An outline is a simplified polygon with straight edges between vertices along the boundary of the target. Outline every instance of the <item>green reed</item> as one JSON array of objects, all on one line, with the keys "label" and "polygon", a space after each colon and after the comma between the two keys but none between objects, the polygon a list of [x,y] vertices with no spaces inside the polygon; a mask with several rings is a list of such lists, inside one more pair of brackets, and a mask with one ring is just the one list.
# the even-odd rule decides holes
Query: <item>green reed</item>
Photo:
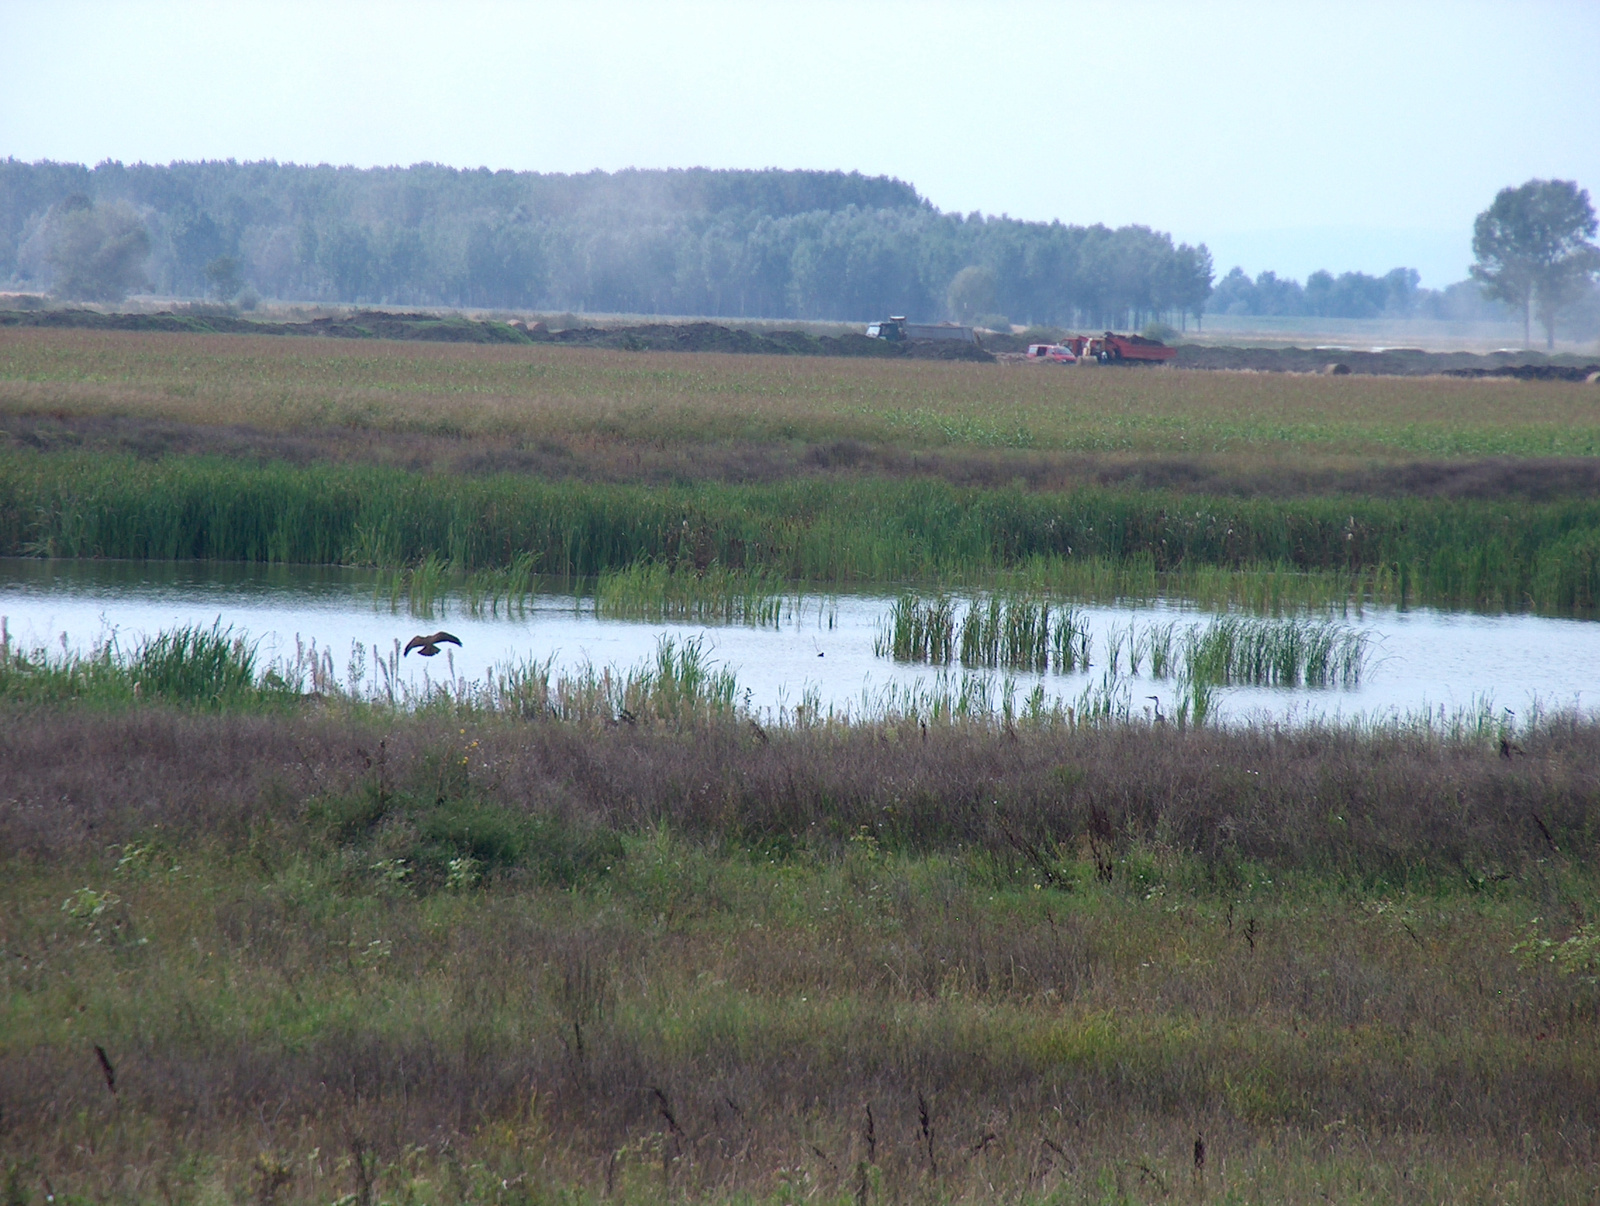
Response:
[{"label": "green reed", "polygon": [[947,595],[924,600],[906,593],[892,604],[886,623],[874,639],[874,651],[877,656],[890,657],[898,661],[943,665],[951,662],[955,627],[953,602]]},{"label": "green reed", "polygon": [[973,601],[964,615],[960,629],[959,657],[962,665],[971,668],[1003,668],[1039,672],[1049,669],[1051,610],[1048,604],[1032,599],[990,595],[985,598]]},{"label": "green reed", "polygon": [[787,583],[772,571],[760,568],[747,570],[731,569],[715,563],[700,572],[688,566],[674,567],[658,562],[639,562],[622,569],[601,571],[596,580],[593,596],[594,614],[610,618],[661,621],[671,620],[776,627],[784,618]]},{"label": "green reed", "polygon": [[1072,607],[1063,607],[1056,610],[1049,634],[1049,643],[1051,651],[1051,664],[1058,673],[1072,673],[1081,669],[1087,669],[1090,664],[1090,636],[1087,618]]},{"label": "green reed", "polygon": [[1306,620],[1273,620],[1229,615],[1218,617],[1203,629],[1192,629],[1184,641],[1185,672],[1192,681],[1220,685],[1351,687],[1358,685],[1369,655],[1367,635],[1332,623]]},{"label": "green reed", "polygon": [[700,572],[714,564],[741,571],[764,571],[790,582],[934,581],[1044,597],[1141,598],[1175,594],[1264,613],[1373,601],[1588,613],[1600,609],[1600,498],[1557,501],[1309,498],[1258,500],[1096,487],[1058,493],[960,488],[929,480],[788,481],[767,485],[644,486],[428,475],[377,466],[259,464],[182,456],[146,461],[101,454],[0,451],[0,554],[361,564],[412,568],[405,590],[427,595],[432,565],[464,574],[522,565],[525,573],[578,578],[648,562]]},{"label": "green reed", "polygon": [[[1152,680],[1181,679],[1194,712],[1210,711],[1203,687],[1241,685],[1325,688],[1358,686],[1370,654],[1368,635],[1325,619],[1251,617],[1229,614],[1179,632],[1179,621],[1142,624],[1136,620],[1109,630],[1105,638],[1105,683],[1112,684],[1147,673]],[[925,600],[909,594],[897,599],[873,646],[878,656],[937,665],[950,663],[955,629],[959,627],[958,661],[964,668],[1070,673],[1089,668],[1092,641],[1086,617],[1071,608],[1054,609],[1044,602],[989,594],[970,601],[956,626],[956,605],[947,595]]]}]

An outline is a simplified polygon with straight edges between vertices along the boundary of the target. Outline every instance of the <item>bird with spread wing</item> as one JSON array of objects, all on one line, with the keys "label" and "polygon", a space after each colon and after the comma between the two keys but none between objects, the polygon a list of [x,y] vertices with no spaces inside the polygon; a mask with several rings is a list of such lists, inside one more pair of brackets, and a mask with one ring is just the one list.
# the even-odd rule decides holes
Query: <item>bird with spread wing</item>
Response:
[{"label": "bird with spread wing", "polygon": [[415,648],[421,657],[434,657],[440,652],[439,645],[446,643],[461,647],[462,643],[459,638],[445,631],[440,631],[430,635],[416,635],[405,646],[404,654],[409,655]]}]

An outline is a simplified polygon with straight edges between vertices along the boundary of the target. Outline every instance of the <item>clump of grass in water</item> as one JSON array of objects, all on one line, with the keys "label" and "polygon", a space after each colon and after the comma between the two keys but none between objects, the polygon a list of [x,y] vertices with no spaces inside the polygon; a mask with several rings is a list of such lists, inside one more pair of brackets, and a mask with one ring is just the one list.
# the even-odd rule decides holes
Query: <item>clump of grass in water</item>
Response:
[{"label": "clump of grass in water", "polygon": [[771,570],[736,570],[714,563],[701,573],[646,561],[615,571],[602,571],[595,583],[594,614],[608,618],[654,620],[680,620],[773,627],[782,622],[786,582]]},{"label": "clump of grass in water", "polygon": [[525,609],[528,601],[537,591],[538,581],[535,557],[526,551],[516,555],[508,566],[497,569],[481,569],[464,576],[461,593],[469,613],[475,616],[498,615],[503,606],[507,614]]},{"label": "clump of grass in water", "polygon": [[1050,644],[1053,666],[1058,673],[1070,673],[1090,667],[1090,637],[1087,619],[1070,606],[1058,610],[1050,635]]},{"label": "clump of grass in water", "polygon": [[451,580],[457,576],[449,563],[434,553],[430,553],[415,564],[391,569],[380,576],[374,588],[374,602],[379,602],[386,596],[391,611],[398,611],[403,601],[412,617],[430,618],[442,612],[447,599]]},{"label": "clump of grass in water", "polygon": [[1174,668],[1174,639],[1176,622],[1170,622],[1164,625],[1151,625],[1145,631],[1145,646],[1149,657],[1151,678],[1164,679],[1170,676]]},{"label": "clump of grass in water", "polygon": [[891,608],[886,627],[880,630],[874,641],[874,655],[905,662],[920,662],[938,665],[949,664],[952,659],[954,635],[954,603],[947,595],[925,601],[907,593],[897,599]]},{"label": "clump of grass in water", "polygon": [[967,668],[1000,668],[1044,673],[1054,660],[1058,667],[1069,669],[1088,663],[1087,629],[1070,609],[1053,618],[1050,605],[1030,598],[991,595],[972,601],[961,618],[958,643],[955,604],[947,595],[924,600],[908,594],[896,600],[873,645],[876,656],[943,666],[957,660]]},{"label": "clump of grass in water", "polygon": [[1025,598],[1002,599],[999,595],[990,595],[986,599],[974,601],[968,609],[961,625],[960,658],[962,665],[971,668],[1003,668],[1042,672],[1048,669],[1050,649],[1050,607],[1046,604]]},{"label": "clump of grass in water", "polygon": [[1350,687],[1358,685],[1369,654],[1367,635],[1326,621],[1261,619],[1236,616],[1215,617],[1206,628],[1191,630],[1184,643],[1185,676],[1191,681],[1219,685]]}]

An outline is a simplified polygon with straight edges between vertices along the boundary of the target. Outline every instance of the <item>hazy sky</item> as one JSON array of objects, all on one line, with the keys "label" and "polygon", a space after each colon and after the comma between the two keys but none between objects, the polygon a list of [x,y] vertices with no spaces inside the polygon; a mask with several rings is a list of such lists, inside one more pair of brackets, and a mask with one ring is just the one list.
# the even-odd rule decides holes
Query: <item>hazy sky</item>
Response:
[{"label": "hazy sky", "polygon": [[1302,277],[1317,267],[1379,271],[1404,263],[1438,286],[1465,275],[1472,219],[1500,187],[1535,176],[1573,178],[1600,197],[1600,2],[1434,3],[1013,3],[598,3],[121,2],[0,0],[0,156],[87,162],[227,158],[366,165],[422,162],[550,171],[676,166],[841,168],[905,178],[940,208],[1085,223],[1141,222],[1212,246],[1220,273],[1235,263]]}]

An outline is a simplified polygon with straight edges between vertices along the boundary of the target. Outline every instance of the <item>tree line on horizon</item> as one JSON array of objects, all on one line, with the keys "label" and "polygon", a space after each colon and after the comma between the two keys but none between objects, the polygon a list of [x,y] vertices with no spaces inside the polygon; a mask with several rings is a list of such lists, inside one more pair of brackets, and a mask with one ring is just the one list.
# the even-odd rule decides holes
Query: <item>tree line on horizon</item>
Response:
[{"label": "tree line on horizon", "polygon": [[[431,164],[371,169],[223,161],[155,165],[28,163],[0,160],[0,281],[77,300],[116,301],[135,291],[251,304],[262,296],[289,301],[816,320],[869,320],[894,313],[975,323],[1137,328],[1155,320],[1181,325],[1209,313],[1254,316],[1505,318],[1519,302],[1525,320],[1532,311],[1532,289],[1465,281],[1441,291],[1420,289],[1415,269],[1397,268],[1385,275],[1313,273],[1305,282],[1235,268],[1217,281],[1210,252],[1139,224],[1113,228],[941,212],[902,180],[844,172],[691,169],[564,174],[454,169]],[[1563,306],[1584,299],[1564,285]]]},{"label": "tree line on horizon", "polygon": [[223,162],[96,166],[0,161],[0,281],[88,300],[111,300],[142,289],[173,297],[264,297],[303,301],[766,318],[871,320],[892,313],[980,322],[1137,326],[1157,318],[1183,322],[1203,313],[1214,275],[1209,253],[1144,226],[1069,225],[940,212],[903,181],[844,172],[676,170],[569,175],[458,170],[427,164],[404,168],[362,169]]}]

